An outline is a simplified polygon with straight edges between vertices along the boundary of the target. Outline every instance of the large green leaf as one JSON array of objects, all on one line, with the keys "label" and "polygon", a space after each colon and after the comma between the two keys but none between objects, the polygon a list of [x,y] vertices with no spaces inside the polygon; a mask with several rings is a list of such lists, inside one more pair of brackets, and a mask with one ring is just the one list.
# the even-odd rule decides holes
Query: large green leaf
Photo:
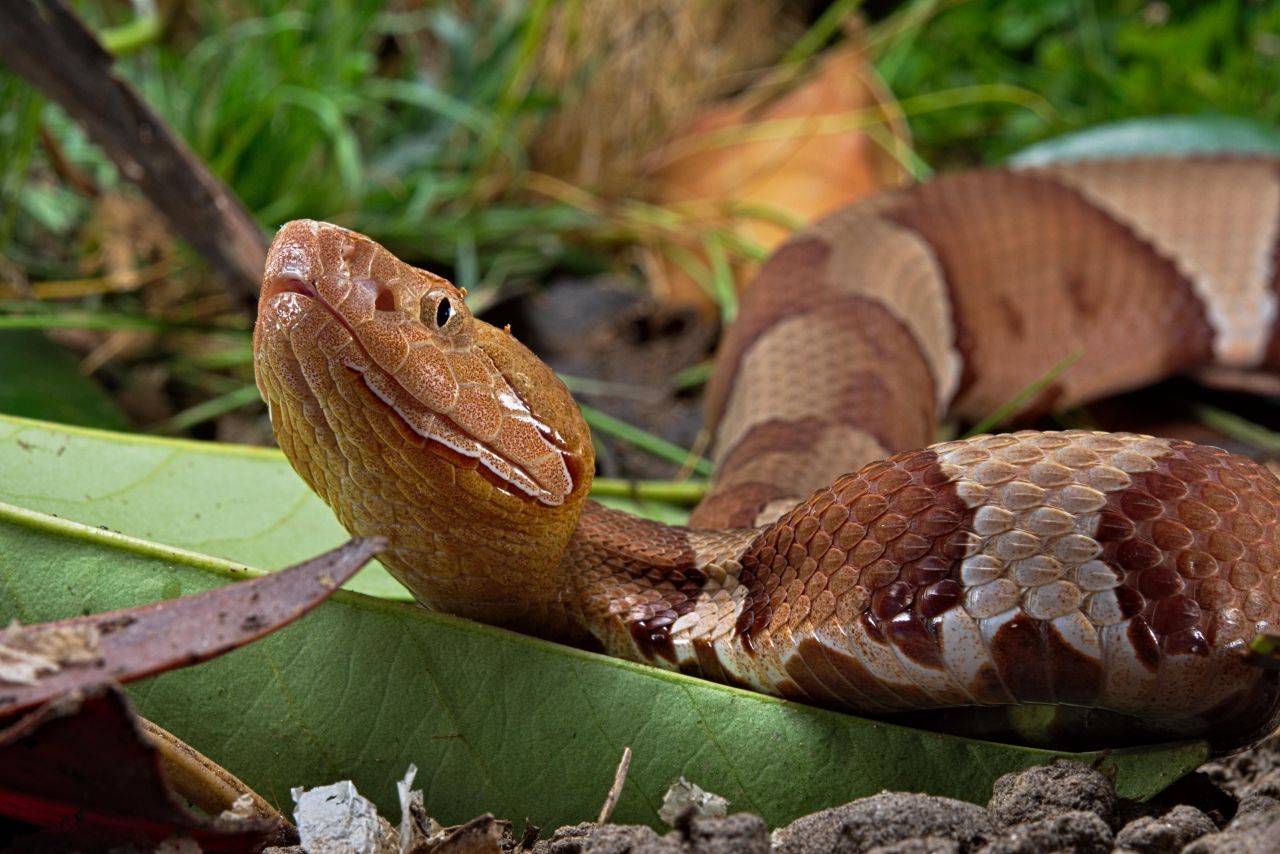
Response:
[{"label": "large green leaf", "polygon": [[[297,477],[276,450],[92,431],[0,417],[0,499],[40,512],[255,567],[280,567],[296,563],[343,542],[348,536],[321,500]],[[373,595],[406,600],[412,597],[379,566],[370,566],[347,587]]]},{"label": "large green leaf", "polygon": [[1170,116],[1133,119],[1114,122],[1059,136],[1025,148],[1009,159],[1010,165],[1031,166],[1066,160],[1120,157],[1232,154],[1280,154],[1280,132],[1274,127],[1245,119],[1221,116]]},{"label": "large green leaf", "polygon": [[[349,778],[395,816],[394,782],[410,762],[417,763],[429,813],[449,823],[486,811],[546,825],[594,818],[624,746],[635,755],[615,820],[655,824],[663,791],[680,774],[777,824],[813,810],[889,788],[925,791],[982,802],[1001,773],[1046,761],[1053,754],[929,733],[815,709],[567,648],[409,606],[342,592],[297,624],[218,661],[148,680],[132,691],[141,711],[227,766],[268,797],[287,807],[289,787]],[[341,533],[297,484],[280,455],[258,450],[143,439],[0,417],[0,501],[0,571],[0,619],[45,620],[193,593],[224,582],[238,566],[280,566],[341,539]],[[1147,797],[1205,759],[1204,744],[1074,756],[1112,766],[1125,796]],[[241,556],[231,563],[190,551],[193,547]],[[118,531],[169,541],[163,546]]]}]

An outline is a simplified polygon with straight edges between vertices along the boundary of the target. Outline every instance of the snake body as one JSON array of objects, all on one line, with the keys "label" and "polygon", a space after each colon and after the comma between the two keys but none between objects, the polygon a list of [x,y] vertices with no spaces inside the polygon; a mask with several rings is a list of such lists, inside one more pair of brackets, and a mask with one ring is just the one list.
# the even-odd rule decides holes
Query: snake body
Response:
[{"label": "snake body", "polygon": [[563,384],[515,338],[470,316],[459,288],[401,261],[366,237],[333,225],[299,220],[281,228],[269,254],[255,335],[256,374],[283,451],[351,532],[390,539],[384,563],[425,605],[803,702],[873,714],[932,709],[996,710],[1042,703],[1063,712],[1058,730],[1103,741],[1203,736],[1225,750],[1257,740],[1280,723],[1280,674],[1244,663],[1247,640],[1280,624],[1280,482],[1263,466],[1214,448],[1142,435],[1081,431],[1012,433],[930,445],[941,416],[973,421],[985,416],[1073,352],[1080,357],[1032,406],[1067,406],[1205,367],[1271,372],[1280,366],[1280,163],[1265,158],[1102,161],[951,175],[860,202],[797,234],[763,266],[722,346],[708,396],[717,427],[715,484],[688,527],[668,526],[609,510],[586,499],[594,467],[589,433]]}]

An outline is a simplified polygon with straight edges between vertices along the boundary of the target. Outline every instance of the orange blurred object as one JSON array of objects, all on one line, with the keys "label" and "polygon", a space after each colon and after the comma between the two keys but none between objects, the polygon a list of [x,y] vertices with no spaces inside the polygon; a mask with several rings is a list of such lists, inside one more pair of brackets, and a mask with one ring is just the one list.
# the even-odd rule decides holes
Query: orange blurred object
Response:
[{"label": "orange blurred object", "polygon": [[[893,96],[855,46],[848,43],[819,56],[811,73],[780,88],[776,77],[703,114],[655,154],[652,174],[654,203],[679,214],[687,222],[687,237],[664,237],[646,245],[646,267],[654,291],[664,299],[713,311],[716,303],[706,283],[717,262],[706,252],[709,239],[724,246],[743,243],[765,254],[797,228],[877,190],[903,183],[909,176],[901,161],[909,142],[907,127],[896,111]],[[743,249],[724,255],[740,291],[757,266]]]}]

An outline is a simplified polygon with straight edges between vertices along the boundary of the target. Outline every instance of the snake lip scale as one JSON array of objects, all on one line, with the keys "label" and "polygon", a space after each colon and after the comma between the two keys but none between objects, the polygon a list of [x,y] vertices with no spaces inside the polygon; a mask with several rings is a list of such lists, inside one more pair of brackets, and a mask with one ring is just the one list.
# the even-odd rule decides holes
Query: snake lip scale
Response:
[{"label": "snake lip scale", "polygon": [[1137,434],[1034,430],[930,445],[940,418],[979,419],[1073,352],[1083,354],[1030,408],[1067,407],[1186,371],[1275,372],[1280,362],[1280,163],[1270,158],[1156,158],[960,173],[878,195],[801,230],[763,266],[722,343],[707,397],[716,432],[715,479],[688,528],[639,519],[586,500],[595,464],[588,430],[564,385],[512,335],[471,317],[458,287],[403,263],[369,238],[333,225],[299,220],[280,229],[269,254],[255,335],[255,372],[283,452],[353,535],[387,537],[386,567],[427,606],[802,702],[868,714],[932,714],[931,724],[1020,737],[1062,749],[1198,737],[1227,752],[1262,738],[1280,723],[1280,672],[1246,664],[1247,640],[1280,624],[1280,483],[1266,468],[1215,448]]}]

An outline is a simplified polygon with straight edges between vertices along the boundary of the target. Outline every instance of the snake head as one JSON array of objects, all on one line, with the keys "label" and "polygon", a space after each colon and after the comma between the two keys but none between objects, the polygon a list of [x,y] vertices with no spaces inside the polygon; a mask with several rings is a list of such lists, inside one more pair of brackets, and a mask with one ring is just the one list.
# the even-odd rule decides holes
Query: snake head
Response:
[{"label": "snake head", "polygon": [[[370,455],[430,453],[449,462],[467,478],[479,475],[507,495],[555,508],[589,487],[592,460],[589,436],[561,382],[535,356],[506,333],[474,318],[464,300],[465,292],[440,277],[407,265],[368,237],[331,224],[302,220],[283,225],[269,250],[255,336],[256,367],[260,387],[275,416],[283,407],[316,401],[325,423],[310,428],[333,432],[350,471]],[[417,477],[425,467],[413,464],[404,477]],[[292,429],[276,423],[276,431],[288,453],[282,430]]]}]

